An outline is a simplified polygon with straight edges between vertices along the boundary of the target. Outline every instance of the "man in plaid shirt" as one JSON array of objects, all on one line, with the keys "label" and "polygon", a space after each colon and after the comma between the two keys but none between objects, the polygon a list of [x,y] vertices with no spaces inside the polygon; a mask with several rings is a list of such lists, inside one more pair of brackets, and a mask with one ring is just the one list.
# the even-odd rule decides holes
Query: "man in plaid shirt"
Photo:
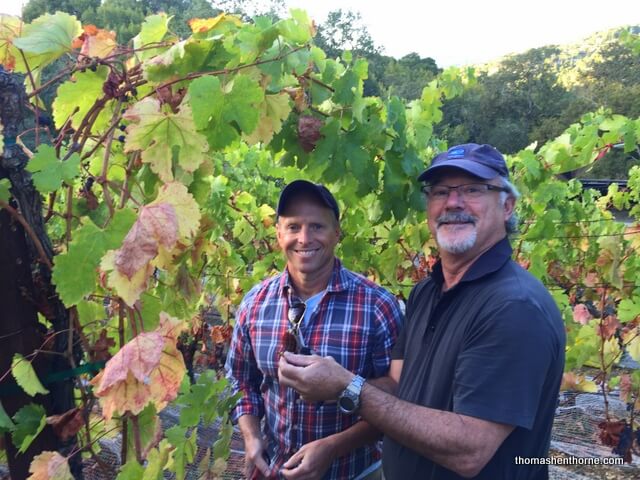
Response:
[{"label": "man in plaid shirt", "polygon": [[[333,252],[340,237],[338,204],[326,187],[297,179],[282,191],[278,205],[277,240],[287,259],[287,266],[282,273],[255,286],[244,298],[238,311],[226,368],[235,390],[243,393],[233,413],[245,440],[245,465],[247,478],[332,479],[376,478],[367,474],[380,459],[379,433],[357,416],[333,402],[306,402],[292,389],[279,384],[278,361],[284,349],[330,356],[350,371],[368,379],[384,377],[389,370],[392,350],[402,322],[402,313],[394,296],[380,286],[344,268]],[[264,433],[260,429],[260,420],[264,416]]]}]

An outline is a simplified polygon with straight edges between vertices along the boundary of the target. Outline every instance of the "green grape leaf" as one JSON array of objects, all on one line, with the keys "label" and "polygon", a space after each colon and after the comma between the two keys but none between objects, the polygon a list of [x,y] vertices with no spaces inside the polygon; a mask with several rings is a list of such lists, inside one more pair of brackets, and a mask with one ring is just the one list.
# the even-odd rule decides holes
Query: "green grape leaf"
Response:
[{"label": "green grape leaf", "polygon": [[42,406],[31,403],[21,408],[13,417],[16,427],[12,434],[12,440],[19,453],[24,453],[46,425],[46,412]]},{"label": "green grape leaf", "polygon": [[257,127],[250,135],[244,135],[244,140],[251,145],[260,142],[267,144],[272,140],[274,133],[279,133],[282,127],[282,123],[289,115],[292,108],[289,99],[289,95],[285,93],[281,93],[276,95],[266,95],[263,104],[259,107],[260,119]]},{"label": "green grape leaf", "polygon": [[172,447],[166,439],[163,439],[160,443],[157,448],[152,449],[149,453],[146,460],[146,464],[142,480],[162,480],[164,477],[164,469],[168,462]]},{"label": "green grape leaf", "polygon": [[257,82],[247,75],[237,75],[231,84],[222,87],[219,80],[213,77],[202,77],[193,81],[189,88],[195,124],[199,130],[204,130],[211,147],[217,149],[225,147],[238,137],[238,131],[231,125],[232,121],[245,134],[250,134],[257,128],[261,112],[258,106],[264,99],[264,91]]},{"label": "green grape leaf", "polygon": [[96,329],[100,330],[101,326],[99,321],[106,317],[105,307],[102,305],[102,301],[98,303],[94,301],[81,300],[77,305],[78,319],[81,325],[86,329],[89,324],[94,326],[88,330],[91,331]]},{"label": "green grape leaf", "polygon": [[620,301],[618,308],[618,317],[621,323],[625,324],[634,320],[640,315],[640,302],[635,302],[633,298],[625,298]]},{"label": "green grape leaf", "polygon": [[[32,69],[46,65],[72,49],[73,40],[82,33],[81,23],[72,15],[58,11],[54,14],[45,14],[37,18],[29,24],[24,25],[21,36],[13,40],[13,45],[25,52],[25,57],[28,67]],[[16,58],[16,71],[26,72],[27,68],[20,54]]]},{"label": "green grape leaf", "polygon": [[213,448],[214,458],[218,459],[220,458],[227,459],[230,454],[230,445],[231,439],[233,432],[233,425],[228,420],[221,425],[217,439],[214,443]]},{"label": "green grape leaf", "polygon": [[192,108],[192,112],[195,125],[198,130],[206,128],[212,118],[216,118],[220,121],[221,112],[224,104],[224,95],[222,91],[220,81],[217,77],[209,76],[205,76],[194,80],[189,86],[190,101]]},{"label": "green grape leaf", "polygon": [[168,30],[169,18],[166,13],[164,12],[146,17],[142,25],[140,33],[134,37],[134,48],[139,48],[145,45],[162,41]]},{"label": "green grape leaf", "polygon": [[18,384],[28,395],[33,396],[37,394],[46,394],[50,392],[42,385],[30,361],[26,360],[21,354],[17,353],[13,357],[11,369],[13,376]]},{"label": "green grape leaf", "polygon": [[79,303],[84,296],[94,291],[97,280],[97,270],[102,257],[106,251],[120,246],[125,236],[135,221],[137,215],[131,210],[126,209],[117,211],[110,223],[103,231],[93,224],[88,224],[77,230],[67,252],[56,256],[53,274],[53,279],[57,291],[65,305],[70,306]]},{"label": "green grape leaf", "polygon": [[293,43],[298,44],[302,44],[311,40],[314,32],[314,28],[306,12],[300,9],[290,9],[291,18],[282,20],[276,24],[282,36]]},{"label": "green grape leaf", "polygon": [[356,94],[360,89],[361,81],[357,73],[352,70],[348,70],[334,83],[335,92],[333,96],[334,102],[345,105],[352,103],[356,99]]},{"label": "green grape leaf", "polygon": [[93,106],[98,98],[100,98],[104,95],[102,89],[104,83],[109,73],[109,67],[101,65],[95,71],[87,70],[83,72],[77,72],[74,77],[59,86],[55,100],[53,102],[53,115],[56,128],[61,129],[70,117],[71,119],[71,125],[75,127],[79,126],[82,120]]},{"label": "green grape leaf", "polygon": [[71,183],[75,176],[79,174],[80,164],[80,156],[76,153],[72,154],[67,160],[63,161],[57,159],[55,150],[52,146],[46,145],[41,145],[35,155],[31,158],[26,167],[27,170],[33,173],[33,182],[39,192],[44,193],[52,192],[60,188],[63,182]]},{"label": "green grape leaf", "polygon": [[5,178],[1,179],[0,180],[0,200],[1,200],[8,203],[11,197],[12,196],[10,191],[11,185],[9,179]]},{"label": "green grape leaf", "polygon": [[600,123],[599,129],[603,131],[615,131],[619,130],[626,125],[629,120],[625,117],[621,115],[612,115],[611,117],[607,118]]},{"label": "green grape leaf", "polygon": [[142,151],[141,158],[143,163],[148,163],[153,171],[165,182],[173,181],[172,162],[175,153],[179,167],[188,172],[193,172],[205,161],[208,148],[206,139],[196,129],[191,110],[187,104],[183,104],[178,114],[162,111],[158,100],[149,97],[137,103],[125,114],[125,118],[134,122],[129,128],[125,143],[125,151],[130,152],[138,150]]},{"label": "green grape leaf", "polygon": [[259,112],[255,105],[263,101],[264,97],[264,91],[255,80],[246,75],[237,75],[233,82],[232,90],[225,97],[225,101],[224,118],[228,121],[236,121],[245,134],[249,134],[256,128],[259,118]]},{"label": "green grape leaf", "polygon": [[115,480],[139,480],[143,477],[145,470],[143,466],[138,463],[134,456],[122,467]]},{"label": "green grape leaf", "polygon": [[[138,427],[140,444],[144,450],[150,448],[160,433],[160,420],[157,414],[155,406],[153,403],[149,403],[138,415]],[[130,458],[135,458],[135,440],[132,435],[127,437],[127,456]],[[129,431],[133,431],[133,423],[128,419]]]},{"label": "green grape leaf", "polygon": [[197,429],[191,433],[189,437],[186,436],[187,428],[179,425],[175,425],[164,432],[167,439],[175,448],[172,453],[173,464],[171,470],[176,473],[177,478],[184,478],[187,465],[191,463],[195,457],[196,445]]},{"label": "green grape leaf", "polygon": [[0,433],[10,432],[15,430],[15,424],[8,415],[5,410],[1,402],[0,403]]}]

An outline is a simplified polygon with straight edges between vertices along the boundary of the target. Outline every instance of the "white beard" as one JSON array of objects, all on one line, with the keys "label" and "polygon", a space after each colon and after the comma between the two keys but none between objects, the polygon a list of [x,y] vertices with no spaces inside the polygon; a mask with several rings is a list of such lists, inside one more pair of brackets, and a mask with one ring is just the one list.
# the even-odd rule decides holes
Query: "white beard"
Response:
[{"label": "white beard", "polygon": [[[477,231],[474,225],[470,231],[467,232],[469,225],[465,225],[464,229],[450,228],[452,225],[444,225],[436,229],[436,240],[439,247],[449,253],[454,254],[461,254],[466,252],[474,246],[477,238]],[[457,230],[464,230],[462,231],[455,231]]]}]

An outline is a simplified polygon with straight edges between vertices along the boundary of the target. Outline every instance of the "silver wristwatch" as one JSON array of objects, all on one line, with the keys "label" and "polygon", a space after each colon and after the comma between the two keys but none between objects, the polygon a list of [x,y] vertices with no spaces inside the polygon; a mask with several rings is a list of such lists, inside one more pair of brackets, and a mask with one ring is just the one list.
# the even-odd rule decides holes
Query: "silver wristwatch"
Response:
[{"label": "silver wristwatch", "polygon": [[345,389],[340,395],[338,399],[338,406],[342,413],[349,414],[355,413],[360,408],[360,396],[361,390],[365,382],[364,378],[358,375],[356,375]]}]

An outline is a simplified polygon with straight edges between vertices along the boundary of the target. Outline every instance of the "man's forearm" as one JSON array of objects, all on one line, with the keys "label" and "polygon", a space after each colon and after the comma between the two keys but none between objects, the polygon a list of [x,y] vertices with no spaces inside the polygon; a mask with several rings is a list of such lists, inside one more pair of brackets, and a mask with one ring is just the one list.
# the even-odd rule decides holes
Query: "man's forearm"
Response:
[{"label": "man's forearm", "polygon": [[260,419],[253,415],[246,414],[239,417],[238,420],[238,425],[241,432],[245,441],[256,439],[260,440],[262,436],[260,429]]},{"label": "man's forearm", "polygon": [[464,476],[473,476],[486,464],[513,427],[499,426],[493,430],[495,424],[471,417],[421,406],[401,400],[368,383],[363,388],[361,395],[361,415],[365,420],[391,438],[439,464]]},{"label": "man's forearm", "polygon": [[388,376],[381,377],[372,379],[367,379],[366,382],[389,394],[395,394],[398,385],[395,380]]},{"label": "man's forearm", "polygon": [[354,450],[377,441],[382,438],[382,433],[365,421],[360,421],[347,429],[325,438],[325,439],[331,446],[333,457],[336,458],[349,454]]}]

